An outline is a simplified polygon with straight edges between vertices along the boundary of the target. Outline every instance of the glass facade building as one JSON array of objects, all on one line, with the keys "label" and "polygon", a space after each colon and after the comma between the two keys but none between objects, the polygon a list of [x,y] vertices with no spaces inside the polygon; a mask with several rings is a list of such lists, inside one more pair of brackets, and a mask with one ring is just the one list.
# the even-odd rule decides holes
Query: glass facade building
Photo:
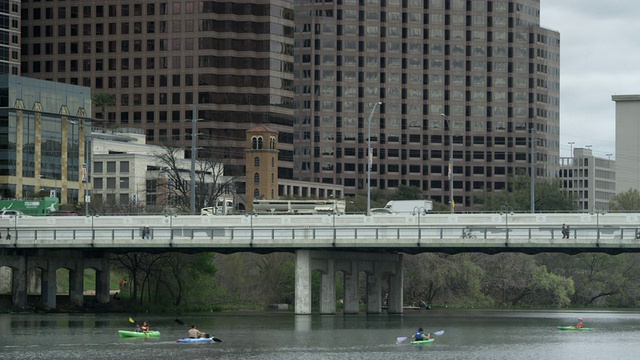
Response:
[{"label": "glass facade building", "polygon": [[83,202],[81,195],[85,188],[85,158],[88,151],[85,141],[90,136],[91,120],[87,115],[91,110],[91,93],[89,88],[10,75],[1,75],[0,83],[0,197],[26,199],[43,190],[54,190],[61,204]]}]

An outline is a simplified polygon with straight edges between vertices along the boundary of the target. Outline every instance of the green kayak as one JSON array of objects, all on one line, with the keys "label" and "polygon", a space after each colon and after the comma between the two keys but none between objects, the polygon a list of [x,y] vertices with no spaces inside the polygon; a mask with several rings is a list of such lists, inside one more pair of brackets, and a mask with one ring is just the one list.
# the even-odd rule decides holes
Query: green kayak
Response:
[{"label": "green kayak", "polygon": [[427,340],[423,340],[415,341],[415,340],[411,342],[411,344],[418,345],[424,345],[433,343],[436,340],[434,339],[429,339]]},{"label": "green kayak", "polygon": [[161,332],[157,331],[139,332],[134,331],[120,330],[118,332],[119,336],[124,338],[129,337],[140,337],[144,338],[155,337],[159,337]]},{"label": "green kayak", "polygon": [[574,326],[557,326],[558,331],[559,330],[568,331],[592,331],[592,328],[587,328],[583,327],[581,328],[577,328]]}]

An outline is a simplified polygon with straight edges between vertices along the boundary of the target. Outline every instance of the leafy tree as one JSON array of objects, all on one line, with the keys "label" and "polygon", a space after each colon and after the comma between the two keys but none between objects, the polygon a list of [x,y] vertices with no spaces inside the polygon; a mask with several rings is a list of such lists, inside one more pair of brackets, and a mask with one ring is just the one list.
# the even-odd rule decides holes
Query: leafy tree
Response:
[{"label": "leafy tree", "polygon": [[613,197],[609,203],[610,210],[621,211],[633,211],[640,210],[640,191],[634,189],[630,189],[626,191],[618,194]]},{"label": "leafy tree", "polygon": [[470,254],[451,255],[424,253],[405,257],[404,270],[404,303],[416,304],[422,301],[433,304],[476,305],[489,306],[493,301],[480,292],[480,282],[484,275],[484,271],[472,261]]},{"label": "leafy tree", "polygon": [[395,191],[390,197],[390,200],[417,200],[425,198],[422,191],[420,188],[412,186],[399,186]]},{"label": "leafy tree", "polygon": [[[516,211],[528,211],[531,207],[530,177],[527,175],[517,175],[509,181],[508,191],[492,192],[487,192],[476,195],[474,203],[479,210],[490,211],[498,211],[504,206],[512,207]],[[560,180],[548,180],[539,182],[535,184],[535,207],[536,211],[569,211],[577,209],[577,203],[572,195],[568,192],[561,188]]]}]

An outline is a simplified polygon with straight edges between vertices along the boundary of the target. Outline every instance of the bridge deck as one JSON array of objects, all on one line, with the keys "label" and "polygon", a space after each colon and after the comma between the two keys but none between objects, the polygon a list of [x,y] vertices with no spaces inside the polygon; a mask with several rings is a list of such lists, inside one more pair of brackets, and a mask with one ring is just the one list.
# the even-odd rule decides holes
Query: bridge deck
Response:
[{"label": "bridge deck", "polygon": [[[298,249],[337,249],[353,251],[375,251],[416,253],[428,251],[453,253],[476,251],[492,253],[505,251],[533,253],[542,252],[573,252],[596,251],[612,253],[640,251],[640,242],[637,238],[640,214],[620,213],[605,214],[564,213],[560,214],[442,214],[415,216],[313,215],[215,216],[104,216],[82,217],[32,217],[0,219],[0,248],[47,249],[106,248],[118,251],[177,249],[184,251],[213,251],[220,252],[253,251],[259,252],[290,251]],[[562,239],[561,228],[564,223],[570,226],[569,239]],[[148,239],[142,236],[142,227],[149,227],[151,233]]]}]

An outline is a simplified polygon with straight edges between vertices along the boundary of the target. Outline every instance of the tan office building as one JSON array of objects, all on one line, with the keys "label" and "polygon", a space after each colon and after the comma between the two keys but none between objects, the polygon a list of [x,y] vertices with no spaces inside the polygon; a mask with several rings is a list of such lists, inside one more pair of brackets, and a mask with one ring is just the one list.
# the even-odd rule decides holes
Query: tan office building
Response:
[{"label": "tan office building", "polygon": [[[337,2],[296,1],[295,68],[296,106],[294,132],[294,173],[302,180],[344,185],[345,194],[365,193],[367,185],[367,148],[370,139],[372,151],[371,188],[394,189],[401,185],[421,187],[427,198],[450,204],[449,160],[453,151],[453,188],[456,210],[469,209],[475,192],[507,190],[509,176],[520,172],[531,173],[530,128],[534,129],[535,177],[555,177],[559,160],[559,33],[540,27],[540,2],[531,0],[508,1],[420,0],[368,0],[365,6],[355,0],[345,0]],[[373,111],[376,102],[383,103]]]}]

